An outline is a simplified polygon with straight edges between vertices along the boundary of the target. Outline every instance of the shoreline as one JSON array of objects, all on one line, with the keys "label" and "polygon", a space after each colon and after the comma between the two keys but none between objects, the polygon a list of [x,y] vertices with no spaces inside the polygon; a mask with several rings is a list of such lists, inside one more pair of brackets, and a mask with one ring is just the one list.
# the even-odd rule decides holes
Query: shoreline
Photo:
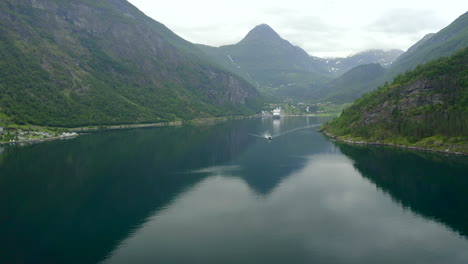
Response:
[{"label": "shoreline", "polygon": [[[258,117],[255,115],[251,116],[234,116],[216,117],[196,119],[184,121],[161,122],[159,123],[135,124],[107,125],[104,125],[72,128],[56,127],[58,129],[62,129],[68,132],[76,132],[76,135],[51,137],[47,138],[10,141],[0,142],[0,145],[14,144],[31,143],[38,143],[47,141],[51,141],[65,139],[71,139],[88,133],[84,132],[94,132],[110,130],[128,129],[143,128],[158,127],[179,126],[186,124],[202,125],[205,124],[215,124],[223,122],[230,120],[237,120]],[[37,127],[38,130],[41,130],[41,127]]]},{"label": "shoreline", "polygon": [[143,124],[133,124],[111,125],[107,125],[91,126],[87,127],[67,128],[63,128],[68,131],[73,132],[85,132],[94,131],[113,130],[124,129],[139,128],[154,127],[175,126],[185,124],[181,121],[174,121],[172,122],[151,123]]},{"label": "shoreline", "polygon": [[412,146],[400,145],[388,143],[369,142],[365,141],[355,141],[342,139],[338,138],[338,136],[333,135],[325,131],[319,131],[321,130],[318,131],[328,137],[338,141],[341,142],[354,145],[358,145],[379,146],[383,146],[394,147],[398,148],[414,150],[418,151],[431,152],[447,154],[461,156],[468,156],[468,153],[462,152],[451,151],[447,151],[429,148],[414,147]]},{"label": "shoreline", "polygon": [[62,136],[46,138],[38,139],[25,140],[13,141],[0,142],[0,145],[13,144],[32,143],[38,143],[47,141],[51,141],[65,139],[70,139],[75,138],[79,136],[79,134],[75,134],[77,135],[66,136]]},{"label": "shoreline", "polygon": [[84,127],[68,128],[62,128],[67,131],[72,132],[81,132],[113,130],[125,129],[142,128],[155,127],[178,126],[188,124],[214,124],[231,120],[237,120],[258,117],[254,115],[255,116],[235,116],[215,117],[195,119],[183,121],[177,121],[154,123],[132,124],[108,125],[101,125]]}]

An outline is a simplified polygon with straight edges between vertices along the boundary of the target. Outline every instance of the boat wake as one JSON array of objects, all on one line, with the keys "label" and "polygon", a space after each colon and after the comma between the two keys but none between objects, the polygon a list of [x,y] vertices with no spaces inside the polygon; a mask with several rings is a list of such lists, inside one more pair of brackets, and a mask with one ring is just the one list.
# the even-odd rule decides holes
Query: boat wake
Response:
[{"label": "boat wake", "polygon": [[257,137],[262,138],[268,139],[269,135],[271,138],[271,135],[267,132],[263,133],[265,134],[259,135],[251,133],[249,133],[249,135]]},{"label": "boat wake", "polygon": [[270,140],[296,131],[305,129],[317,127],[323,125],[321,124],[316,124],[318,125],[313,125],[301,127],[289,130],[275,135],[270,134],[269,131],[266,132],[260,135],[251,133],[248,134],[252,136],[253,136]]}]

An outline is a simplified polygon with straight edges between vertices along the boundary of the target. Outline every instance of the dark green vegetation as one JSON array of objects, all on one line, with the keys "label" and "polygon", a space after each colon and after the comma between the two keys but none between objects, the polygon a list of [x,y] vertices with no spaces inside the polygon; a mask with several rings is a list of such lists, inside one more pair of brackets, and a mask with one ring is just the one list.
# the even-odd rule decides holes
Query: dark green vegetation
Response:
[{"label": "dark green vegetation", "polygon": [[149,18],[124,0],[92,1],[47,1],[5,0],[0,3],[0,123],[32,124],[47,126],[76,126],[131,123],[162,122],[175,120],[226,115],[251,114],[259,109],[257,101],[258,93],[254,87],[242,79],[222,69],[211,61],[194,45],[178,37],[163,25]]},{"label": "dark green vegetation", "polygon": [[468,153],[468,47],[450,57],[446,57],[418,66],[413,70],[396,77],[392,84],[387,84],[355,101],[352,106],[344,110],[340,117],[325,125],[322,129],[343,139],[360,140],[401,145],[409,145],[419,147]]}]

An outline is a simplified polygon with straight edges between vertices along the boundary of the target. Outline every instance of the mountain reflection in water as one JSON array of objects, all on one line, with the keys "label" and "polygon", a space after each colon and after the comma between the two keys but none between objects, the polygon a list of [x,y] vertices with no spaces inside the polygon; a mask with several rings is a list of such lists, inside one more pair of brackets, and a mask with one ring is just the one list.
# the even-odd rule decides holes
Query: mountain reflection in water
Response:
[{"label": "mountain reflection in water", "polygon": [[366,147],[352,146],[339,143],[340,150],[354,161],[354,167],[360,171],[362,176],[374,183],[378,188],[390,194],[392,198],[403,206],[425,217],[445,224],[467,238],[468,234],[468,159],[464,157],[402,150],[385,147]]},{"label": "mountain reflection in water", "polygon": [[[378,149],[336,145],[311,127],[324,122],[312,117],[285,117],[280,120],[252,119],[233,121],[210,126],[186,126],[99,132],[66,141],[50,142],[22,147],[6,146],[0,156],[0,263],[313,263],[466,263],[468,259],[466,232],[466,213],[461,209],[467,198],[462,191],[467,185],[462,173],[468,169],[465,163],[429,154],[425,158],[408,151],[395,152]],[[279,136],[270,141],[250,135],[266,133]]]}]

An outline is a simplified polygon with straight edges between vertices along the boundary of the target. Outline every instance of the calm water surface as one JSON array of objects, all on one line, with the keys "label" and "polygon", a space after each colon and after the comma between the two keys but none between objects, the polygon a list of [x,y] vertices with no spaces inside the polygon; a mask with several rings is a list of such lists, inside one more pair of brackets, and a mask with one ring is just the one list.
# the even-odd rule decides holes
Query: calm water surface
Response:
[{"label": "calm water surface", "polygon": [[[208,126],[191,126],[111,131],[81,136],[75,139],[22,146],[0,146],[0,263],[426,263],[468,263],[468,158],[385,148],[348,146],[331,141],[315,131],[321,121],[311,117],[291,117],[279,120],[261,119],[234,121]],[[274,136],[270,142],[262,136],[269,133]]]}]

